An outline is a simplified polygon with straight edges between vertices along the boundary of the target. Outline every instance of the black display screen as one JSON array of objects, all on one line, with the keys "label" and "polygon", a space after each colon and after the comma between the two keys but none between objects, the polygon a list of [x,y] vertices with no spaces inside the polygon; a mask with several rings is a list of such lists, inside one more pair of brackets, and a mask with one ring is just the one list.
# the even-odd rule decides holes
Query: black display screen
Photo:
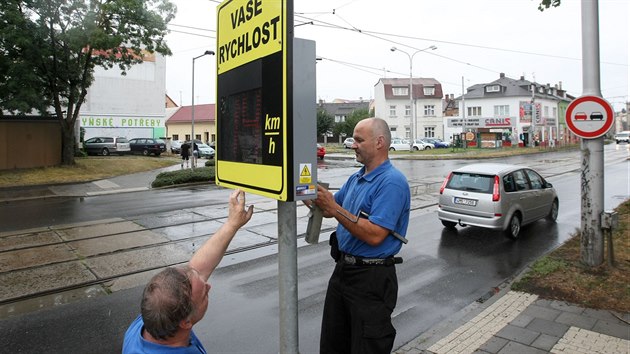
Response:
[{"label": "black display screen", "polygon": [[[283,136],[283,99],[282,82],[277,80],[278,72],[282,72],[282,55],[274,54],[241,66],[219,76],[218,121],[218,160],[276,166],[282,166]],[[262,66],[269,68],[263,72]]]},{"label": "black display screen", "polygon": [[221,152],[221,159],[229,161],[251,163],[259,164],[263,162],[263,139],[261,122],[262,118],[262,89],[256,89],[228,96],[220,105],[224,117],[231,117],[221,121],[221,132],[223,139],[220,146]]}]

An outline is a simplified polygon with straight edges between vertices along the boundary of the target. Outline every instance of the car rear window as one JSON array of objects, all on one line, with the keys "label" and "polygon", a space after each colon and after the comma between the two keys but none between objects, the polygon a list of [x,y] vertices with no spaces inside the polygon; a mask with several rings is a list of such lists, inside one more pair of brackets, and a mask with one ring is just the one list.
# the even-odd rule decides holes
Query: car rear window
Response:
[{"label": "car rear window", "polygon": [[156,139],[156,143],[161,144],[165,144],[165,142],[164,141],[160,139]]},{"label": "car rear window", "polygon": [[494,176],[492,175],[485,175],[473,173],[454,172],[451,177],[446,186],[446,188],[450,189],[475,192],[480,193],[487,193],[491,194],[493,190]]},{"label": "car rear window", "polygon": [[128,142],[126,138],[120,137],[121,138],[117,138],[117,143],[126,143]]}]

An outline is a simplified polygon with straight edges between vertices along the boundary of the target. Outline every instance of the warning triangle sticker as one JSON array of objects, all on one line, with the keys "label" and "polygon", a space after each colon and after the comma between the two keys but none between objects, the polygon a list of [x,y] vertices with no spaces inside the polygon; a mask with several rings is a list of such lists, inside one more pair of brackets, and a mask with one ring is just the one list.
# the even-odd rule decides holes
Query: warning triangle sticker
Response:
[{"label": "warning triangle sticker", "polygon": [[304,177],[309,176],[311,175],[310,170],[309,170],[307,165],[305,165],[302,170],[300,174],[300,176]]}]

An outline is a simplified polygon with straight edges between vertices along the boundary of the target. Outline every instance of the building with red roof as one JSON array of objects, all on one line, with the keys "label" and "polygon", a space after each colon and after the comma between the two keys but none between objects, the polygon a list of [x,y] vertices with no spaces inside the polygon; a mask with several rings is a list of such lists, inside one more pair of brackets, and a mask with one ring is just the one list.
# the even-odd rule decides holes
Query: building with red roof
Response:
[{"label": "building with red roof", "polygon": [[[215,104],[196,104],[194,108],[194,134],[196,139],[209,143],[216,141],[216,131]],[[166,126],[167,137],[173,140],[190,140],[192,132],[192,106],[182,106],[171,116],[167,120],[165,124]]]}]

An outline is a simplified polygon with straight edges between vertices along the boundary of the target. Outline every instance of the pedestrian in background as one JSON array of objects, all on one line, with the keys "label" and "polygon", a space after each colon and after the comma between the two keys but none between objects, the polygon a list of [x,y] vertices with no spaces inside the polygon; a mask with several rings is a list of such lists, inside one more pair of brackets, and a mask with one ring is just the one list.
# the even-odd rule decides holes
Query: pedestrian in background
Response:
[{"label": "pedestrian in background", "polygon": [[206,282],[223,257],[228,246],[238,230],[252,218],[253,206],[245,207],[245,192],[236,189],[229,198],[228,221],[196,251],[186,266],[166,268],[151,279],[144,289],[141,304],[141,315],[134,320],[126,332],[123,344],[123,354],[140,353],[207,353],[193,330],[193,326],[204,317],[208,306],[208,294],[211,286]]},{"label": "pedestrian in background", "polygon": [[197,165],[197,160],[199,156],[199,149],[197,143],[196,144],[193,140],[193,150],[192,166],[196,167]]},{"label": "pedestrian in background", "polygon": [[189,159],[190,155],[190,145],[186,142],[185,142],[181,145],[180,150],[181,148],[180,153],[182,160],[181,168],[183,169],[185,163],[185,167],[188,168]]},{"label": "pedestrian in background", "polygon": [[323,212],[324,217],[334,217],[339,223],[331,238],[331,254],[336,261],[336,265],[328,284],[323,314],[320,343],[320,353],[350,353],[355,354],[390,353],[393,347],[396,331],[392,324],[391,315],[396,305],[398,288],[395,264],[403,261],[396,256],[403,243],[393,234],[406,235],[410,210],[410,190],[406,177],[391,164],[388,155],[391,139],[391,132],[386,122],[378,118],[368,118],[359,122],[354,129],[353,137],[355,141],[352,147],[355,151],[357,161],[363,164],[362,168],[348,179],[335,195],[318,185],[317,199],[313,201]]}]

